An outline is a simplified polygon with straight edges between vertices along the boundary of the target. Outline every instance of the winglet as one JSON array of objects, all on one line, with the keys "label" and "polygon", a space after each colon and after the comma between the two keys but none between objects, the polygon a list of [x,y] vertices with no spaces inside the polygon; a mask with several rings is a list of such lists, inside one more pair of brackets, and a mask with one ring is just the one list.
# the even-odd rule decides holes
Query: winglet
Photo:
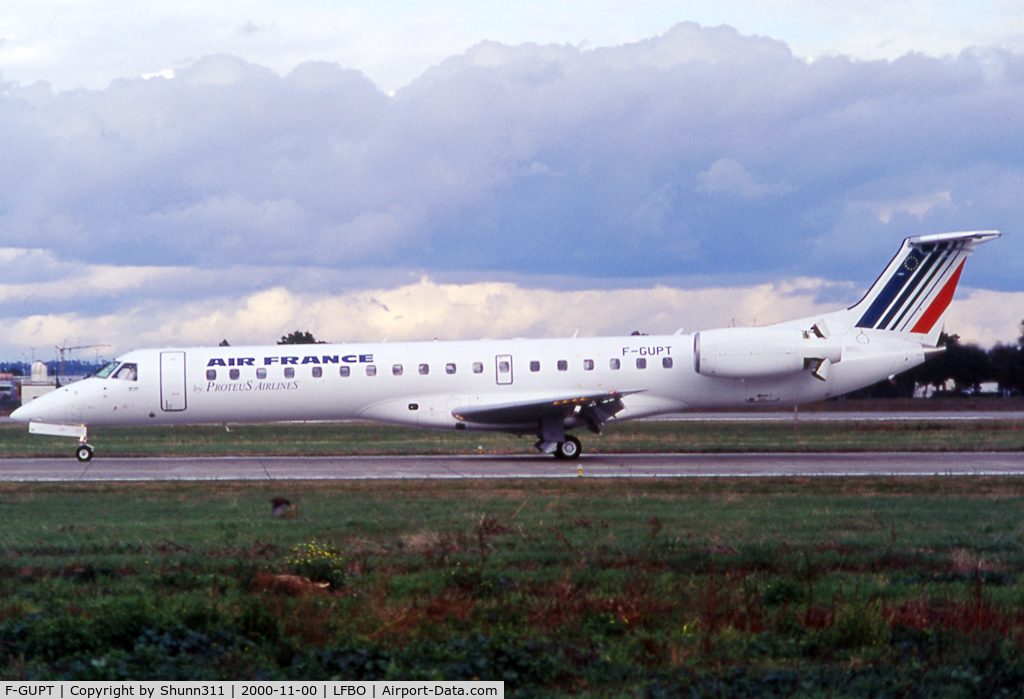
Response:
[{"label": "winglet", "polygon": [[856,327],[877,329],[915,336],[923,345],[935,346],[966,259],[979,244],[998,238],[1001,234],[997,231],[976,231],[910,237],[906,239],[895,257],[861,301],[850,309],[857,318]]}]

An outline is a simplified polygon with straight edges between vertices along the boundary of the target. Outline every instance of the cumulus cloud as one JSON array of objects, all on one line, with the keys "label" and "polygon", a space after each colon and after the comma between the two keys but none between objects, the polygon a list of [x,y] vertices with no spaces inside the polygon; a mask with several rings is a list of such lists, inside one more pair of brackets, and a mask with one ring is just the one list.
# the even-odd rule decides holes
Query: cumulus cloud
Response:
[{"label": "cumulus cloud", "polygon": [[[889,62],[833,57],[807,62],[779,41],[685,23],[643,41],[606,48],[485,42],[440,63],[404,88],[387,95],[362,74],[328,62],[307,62],[284,75],[232,55],[211,55],[156,77],[117,80],[105,88],[56,92],[46,84],[0,83],[0,227],[4,249],[0,310],[6,328],[36,335],[46,317],[63,333],[115,331],[118,304],[144,329],[134,335],[161,344],[208,340],[222,324],[244,337],[284,332],[273,319],[321,321],[299,308],[345,297],[361,309],[355,327],[322,320],[326,333],[369,338],[398,327],[397,308],[409,336],[454,328],[489,335],[567,331],[554,314],[571,317],[576,306],[603,315],[581,289],[676,288],[761,289],[768,302],[760,314],[751,297],[721,293],[746,318],[789,307],[778,289],[795,279],[819,279],[825,292],[872,281],[904,236],[963,229],[1012,228],[1023,215],[1024,145],[1018,119],[1024,108],[1024,55],[1001,49],[975,49],[947,59],[910,54]],[[963,284],[1009,294],[1020,292],[1024,248],[1008,235],[966,268]],[[501,293],[481,297],[485,285],[510,276],[538,289],[557,280],[550,296]],[[447,312],[436,323],[428,302],[444,303],[454,293],[487,322],[474,323]],[[393,278],[410,272],[432,279],[459,279],[459,287],[411,287]],[[363,288],[391,311],[354,301]],[[391,286],[373,282],[376,270],[394,270]],[[387,294],[414,288],[419,306]],[[265,305],[285,294],[299,299],[297,307]]]},{"label": "cumulus cloud", "polygon": [[895,215],[902,214],[909,214],[922,221],[936,207],[952,207],[951,191],[946,190],[900,200],[861,202],[852,202],[853,206],[863,205],[871,209],[876,215],[881,223],[886,224],[890,223]]},{"label": "cumulus cloud", "polygon": [[785,183],[771,185],[759,182],[739,163],[735,160],[726,158],[717,161],[706,171],[697,174],[701,182],[700,189],[709,194],[733,194],[750,199],[771,195],[784,195],[793,189]]},{"label": "cumulus cloud", "polygon": [[[106,343],[106,357],[139,347],[212,345],[226,339],[235,345],[269,344],[295,329],[309,330],[320,339],[336,342],[478,339],[483,338],[627,335],[633,331],[661,334],[728,326],[755,326],[816,315],[848,306],[863,293],[863,288],[813,277],[742,286],[683,288],[665,286],[567,290],[532,287],[510,282],[441,283],[427,277],[395,286],[372,286],[337,295],[314,290],[298,292],[277,285],[251,293],[210,295],[181,302],[161,298],[149,284],[173,282],[173,269],[129,271],[116,285],[95,282],[111,271],[100,267],[83,271],[81,288],[86,295],[102,295],[116,289],[122,299],[139,298],[103,313],[75,311],[13,315],[0,319],[0,356],[16,357],[28,347],[39,348],[41,357],[52,347]],[[951,306],[948,327],[965,341],[989,345],[1016,339],[1024,294],[968,289]],[[65,281],[48,284],[23,288],[44,297],[65,293]]]},{"label": "cumulus cloud", "polygon": [[983,289],[967,289],[958,292],[960,297],[951,304],[946,321],[946,331],[959,335],[963,342],[989,347],[999,344],[1015,345],[1020,335],[1024,321],[1024,292],[1001,292]]}]

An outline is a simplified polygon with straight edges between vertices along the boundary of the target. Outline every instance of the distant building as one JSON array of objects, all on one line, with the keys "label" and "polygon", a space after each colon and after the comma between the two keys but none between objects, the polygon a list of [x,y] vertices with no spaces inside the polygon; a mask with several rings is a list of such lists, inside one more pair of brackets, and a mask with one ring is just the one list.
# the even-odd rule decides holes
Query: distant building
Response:
[{"label": "distant building", "polygon": [[21,402],[23,405],[55,389],[56,387],[56,380],[48,375],[48,370],[45,363],[38,360],[32,363],[30,379],[21,382]]}]

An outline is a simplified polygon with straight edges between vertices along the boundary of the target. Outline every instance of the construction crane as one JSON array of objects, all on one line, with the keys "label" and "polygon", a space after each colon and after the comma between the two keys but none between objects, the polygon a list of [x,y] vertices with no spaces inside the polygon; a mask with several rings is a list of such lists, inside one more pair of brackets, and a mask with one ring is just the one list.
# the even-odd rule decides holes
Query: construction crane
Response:
[{"label": "construction crane", "polygon": [[[70,352],[76,350],[92,348],[110,347],[110,344],[94,344],[96,345],[78,346],[61,346],[55,347],[60,353],[60,363],[58,377],[58,383],[60,377],[65,375],[65,352]],[[65,340],[66,345],[67,340]]]}]

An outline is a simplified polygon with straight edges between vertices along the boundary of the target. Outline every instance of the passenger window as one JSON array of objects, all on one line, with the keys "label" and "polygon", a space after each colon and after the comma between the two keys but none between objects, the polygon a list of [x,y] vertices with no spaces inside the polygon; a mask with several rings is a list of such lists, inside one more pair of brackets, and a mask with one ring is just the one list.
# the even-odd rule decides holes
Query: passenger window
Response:
[{"label": "passenger window", "polygon": [[613,370],[620,370],[620,360],[617,358],[612,358],[609,363],[610,369]]},{"label": "passenger window", "polygon": [[393,366],[393,375],[397,376],[401,376],[403,373],[403,369],[402,365],[398,364],[394,365]]},{"label": "passenger window", "polygon": [[498,369],[500,373],[505,374],[511,372],[511,367],[510,362],[506,361],[499,361],[498,365]]},{"label": "passenger window", "polygon": [[267,378],[267,370],[264,368],[258,368],[256,371],[256,378],[262,380]]},{"label": "passenger window", "polygon": [[313,378],[322,378],[322,367],[318,366],[312,367],[312,374]]},{"label": "passenger window", "polygon": [[230,380],[238,380],[240,377],[240,369],[229,369],[229,376]]},{"label": "passenger window", "polygon": [[288,379],[292,379],[295,375],[295,371],[293,367],[286,367],[284,370],[284,377]]},{"label": "passenger window", "polygon": [[217,373],[215,369],[206,369],[206,379],[209,381],[216,381]]},{"label": "passenger window", "polygon": [[637,369],[647,369],[647,362],[646,358],[641,357],[636,359],[636,365]]},{"label": "passenger window", "polygon": [[368,364],[366,368],[366,376],[371,377],[376,376],[377,371],[376,370],[376,366],[372,364]]},{"label": "passenger window", "polygon": [[348,366],[341,366],[339,371],[341,377],[346,377],[350,376],[350,367]]},{"label": "passenger window", "polygon": [[479,362],[473,362],[473,373],[478,374],[482,374],[484,370],[483,363]]},{"label": "passenger window", "polygon": [[530,365],[530,371],[533,372],[538,372],[540,369],[540,362],[538,361],[531,361],[529,367]]},{"label": "passenger window", "polygon": [[456,365],[453,363],[450,363],[446,364],[446,373],[450,375],[454,375],[456,372]]},{"label": "passenger window", "polygon": [[557,365],[557,369],[560,371],[567,371],[568,367],[568,363],[567,360],[558,360]]},{"label": "passenger window", "polygon": [[420,364],[418,368],[418,373],[421,375],[429,375],[429,364]]},{"label": "passenger window", "polygon": [[595,366],[594,360],[589,359],[585,359],[583,363],[584,370],[589,371],[594,370]]},{"label": "passenger window", "polygon": [[667,369],[671,369],[673,366],[673,359],[670,357],[664,357],[662,361],[663,368]]}]

